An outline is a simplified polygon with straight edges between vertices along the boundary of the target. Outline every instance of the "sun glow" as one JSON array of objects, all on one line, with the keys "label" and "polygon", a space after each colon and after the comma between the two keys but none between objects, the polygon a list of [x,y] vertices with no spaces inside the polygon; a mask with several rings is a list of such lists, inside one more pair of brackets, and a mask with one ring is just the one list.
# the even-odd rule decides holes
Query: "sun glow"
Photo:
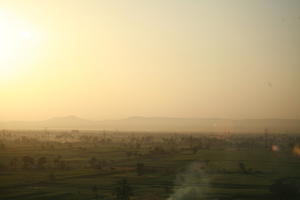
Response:
[{"label": "sun glow", "polygon": [[0,80],[9,79],[21,73],[24,69],[26,64],[25,60],[33,56],[36,50],[37,44],[39,43],[37,35],[33,28],[29,24],[18,19],[14,16],[8,13],[4,13],[0,11]]}]

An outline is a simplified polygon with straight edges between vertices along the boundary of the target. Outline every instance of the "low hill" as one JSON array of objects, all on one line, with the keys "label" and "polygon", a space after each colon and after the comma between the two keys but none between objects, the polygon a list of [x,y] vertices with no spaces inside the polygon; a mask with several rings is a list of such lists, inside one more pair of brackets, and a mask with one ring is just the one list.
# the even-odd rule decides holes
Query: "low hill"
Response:
[{"label": "low hill", "polygon": [[300,132],[300,120],[286,119],[244,119],[240,120],[226,119],[208,119],[186,118],[177,118],[155,117],[131,117],[126,119],[116,120],[95,121],[84,119],[74,116],[68,116],[64,117],[58,117],[42,121],[22,121],[0,122],[0,129],[39,129],[43,128],[62,129],[91,129],[108,130],[131,131],[145,131],[190,132],[232,132],[230,133],[239,132],[247,133],[258,132],[263,132],[267,128],[270,132],[283,133],[296,133]]}]

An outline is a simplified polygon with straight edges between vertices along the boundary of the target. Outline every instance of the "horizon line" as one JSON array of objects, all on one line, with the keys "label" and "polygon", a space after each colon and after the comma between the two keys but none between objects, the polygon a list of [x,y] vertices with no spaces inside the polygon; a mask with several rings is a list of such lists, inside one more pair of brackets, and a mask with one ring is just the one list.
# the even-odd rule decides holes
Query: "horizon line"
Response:
[{"label": "horizon line", "polygon": [[120,120],[137,119],[143,119],[141,118],[148,119],[174,119],[193,120],[300,120],[300,119],[294,118],[271,117],[253,118],[254,117],[244,118],[239,118],[211,117],[180,117],[160,116],[130,116],[122,118],[104,119],[99,119],[83,118],[77,115],[63,115],[65,116],[60,116],[52,117],[44,119],[36,120],[4,120],[0,119],[0,122],[41,122],[56,119],[62,119],[71,118],[83,120],[98,122],[101,121],[116,121]]}]

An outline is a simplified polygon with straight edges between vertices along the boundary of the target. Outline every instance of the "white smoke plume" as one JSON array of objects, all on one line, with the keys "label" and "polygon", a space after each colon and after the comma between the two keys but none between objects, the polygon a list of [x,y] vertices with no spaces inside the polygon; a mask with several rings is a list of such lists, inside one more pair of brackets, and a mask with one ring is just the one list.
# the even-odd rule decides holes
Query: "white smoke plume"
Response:
[{"label": "white smoke plume", "polygon": [[206,165],[205,164],[200,162],[198,162],[191,164],[186,170],[186,171],[177,175],[174,186],[174,190],[173,194],[166,200],[197,200],[204,199],[203,190],[204,186],[205,187],[207,188],[209,184],[209,180],[207,174],[206,176],[205,169]]}]

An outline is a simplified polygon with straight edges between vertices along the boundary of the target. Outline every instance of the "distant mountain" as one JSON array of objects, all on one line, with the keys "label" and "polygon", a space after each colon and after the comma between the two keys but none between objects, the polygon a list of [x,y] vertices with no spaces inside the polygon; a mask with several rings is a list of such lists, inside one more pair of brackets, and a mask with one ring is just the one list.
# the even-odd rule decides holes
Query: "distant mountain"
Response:
[{"label": "distant mountain", "polygon": [[58,117],[50,119],[47,120],[42,123],[44,126],[50,127],[65,128],[87,128],[91,126],[94,126],[95,122],[90,120],[80,118],[76,116],[72,116],[72,115],[70,116],[62,117]]},{"label": "distant mountain", "polygon": [[241,120],[225,119],[208,119],[186,118],[149,117],[131,117],[126,119],[116,120],[95,121],[84,119],[74,116],[68,116],[64,117],[59,117],[53,118],[43,121],[34,121],[28,122],[24,121],[0,122],[0,129],[40,129],[44,128],[57,129],[89,129],[108,130],[131,131],[154,131],[177,132],[197,132],[195,131],[204,132],[244,132],[242,133],[263,132],[267,128],[269,132],[278,133],[284,133],[288,132],[292,133],[300,133],[300,120],[286,119],[245,119]]},{"label": "distant mountain", "polygon": [[89,120],[83,119],[76,116],[66,116],[64,117],[59,117],[53,118],[43,121],[18,121],[4,122],[0,123],[0,128],[19,128],[17,129],[26,128],[31,128],[29,129],[36,128],[72,128],[85,129],[85,128],[89,129],[94,126],[96,122]]},{"label": "distant mountain", "polygon": [[212,118],[210,119],[188,118],[175,118],[153,117],[131,117],[131,118],[115,121],[107,121],[102,125],[108,129],[131,130],[156,131],[165,131],[192,132],[196,131],[205,132],[250,132],[248,133],[257,132],[264,132],[266,128],[270,132],[279,132],[283,133],[290,132],[300,132],[300,120],[284,119],[245,119],[241,120],[225,119]]}]

